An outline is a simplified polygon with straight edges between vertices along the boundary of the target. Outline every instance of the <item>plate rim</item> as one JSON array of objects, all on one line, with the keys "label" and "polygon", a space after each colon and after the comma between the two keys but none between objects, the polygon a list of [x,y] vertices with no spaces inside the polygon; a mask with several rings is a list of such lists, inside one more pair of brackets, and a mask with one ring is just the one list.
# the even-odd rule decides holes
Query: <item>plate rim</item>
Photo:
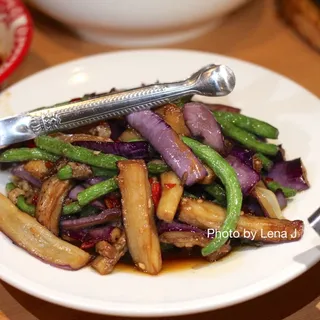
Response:
[{"label": "plate rim", "polygon": [[[164,309],[164,303],[160,304],[152,312],[150,308],[146,310],[136,308],[143,305],[125,302],[126,309],[121,309],[121,303],[115,302],[108,303],[108,308],[102,308],[95,304],[82,304],[79,299],[75,299],[69,294],[70,299],[66,300],[54,295],[56,291],[49,288],[45,294],[36,289],[31,288],[27,284],[23,285],[17,279],[29,281],[28,279],[20,275],[15,279],[15,273],[13,272],[11,277],[4,275],[12,272],[5,272],[6,266],[0,264],[0,276],[3,281],[31,295],[43,300],[59,305],[70,308],[99,314],[120,316],[143,317],[170,316],[184,315],[216,310],[244,302],[272,291],[280,287],[298,277],[316,264],[320,259],[316,258],[306,264],[297,266],[294,268],[288,267],[279,272],[276,277],[269,277],[261,280],[256,283],[240,289],[233,291],[234,297],[216,305],[209,302],[210,298],[195,299],[189,302],[180,310],[176,307],[171,308],[171,305],[177,305],[177,302],[165,302],[166,306],[170,305],[170,309]],[[2,94],[14,89],[18,85],[51,71],[57,69],[62,68],[73,63],[80,63],[98,56],[105,56],[134,53],[173,52],[182,54],[189,53],[199,55],[209,55],[224,59],[230,59],[242,64],[246,64],[272,74],[285,80],[296,86],[298,86],[307,94],[318,100],[320,105],[320,98],[314,94],[300,84],[285,76],[274,71],[253,63],[229,56],[204,51],[177,49],[133,49],[131,50],[120,50],[109,52],[100,53],[68,61],[45,69],[35,73],[23,79],[4,90]],[[251,292],[239,297],[239,293],[245,289]],[[261,283],[268,281],[269,285],[261,287]],[[220,295],[223,296],[230,296],[230,293]],[[158,305],[155,303],[151,303],[153,307]],[[87,301],[88,298],[81,298]],[[285,272],[286,277],[282,277]],[[184,302],[180,301],[179,305]],[[160,308],[161,304],[163,309]]]}]

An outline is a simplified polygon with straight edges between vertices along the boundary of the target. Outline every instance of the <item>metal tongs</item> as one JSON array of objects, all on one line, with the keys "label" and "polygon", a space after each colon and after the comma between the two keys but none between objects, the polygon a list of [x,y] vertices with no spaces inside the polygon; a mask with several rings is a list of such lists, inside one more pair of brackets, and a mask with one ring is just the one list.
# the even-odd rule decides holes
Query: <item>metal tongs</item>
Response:
[{"label": "metal tongs", "polygon": [[65,103],[49,107],[39,108],[28,112],[5,118],[0,119],[0,148],[3,148],[11,144],[32,139],[39,135],[71,129],[110,118],[122,116],[126,115],[130,113],[158,107],[183,97],[195,94],[206,96],[224,96],[229,94],[235,88],[235,76],[232,70],[224,65],[216,65],[212,64],[204,67],[185,80],[176,82],[156,84],[132,89],[120,92],[111,93],[82,101]]}]

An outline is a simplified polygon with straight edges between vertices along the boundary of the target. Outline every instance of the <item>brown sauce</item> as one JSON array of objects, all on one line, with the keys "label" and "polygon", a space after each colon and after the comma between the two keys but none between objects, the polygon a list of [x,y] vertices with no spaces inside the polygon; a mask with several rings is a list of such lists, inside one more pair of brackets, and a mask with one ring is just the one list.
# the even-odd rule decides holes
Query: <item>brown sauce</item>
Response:
[{"label": "brown sauce", "polygon": [[[187,270],[196,269],[207,266],[211,263],[207,261],[201,256],[200,250],[173,249],[175,250],[168,251],[162,254],[163,265],[162,269],[161,274],[169,272],[177,272]],[[120,261],[116,266],[114,272],[133,272],[141,273],[134,265],[130,257],[126,257]]]},{"label": "brown sauce", "polygon": [[[175,248],[169,251],[163,252],[162,253],[163,266],[160,274],[166,273],[179,272],[189,270],[195,270],[203,268],[210,265],[219,263],[230,257],[234,253],[244,250],[254,250],[259,248],[256,246],[248,245],[244,245],[240,246],[236,240],[233,244],[231,252],[217,261],[213,262],[208,262],[205,258],[201,256],[200,248],[196,247],[192,249],[183,249]],[[124,272],[144,274],[136,268],[130,256],[126,255],[123,259],[119,261],[114,270],[114,272]]]}]

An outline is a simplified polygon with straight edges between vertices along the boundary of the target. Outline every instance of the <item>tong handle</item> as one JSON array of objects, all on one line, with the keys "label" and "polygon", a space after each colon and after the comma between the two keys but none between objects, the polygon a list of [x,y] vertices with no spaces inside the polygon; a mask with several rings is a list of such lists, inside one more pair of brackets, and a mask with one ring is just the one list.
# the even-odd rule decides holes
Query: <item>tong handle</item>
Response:
[{"label": "tong handle", "polygon": [[129,90],[117,93],[118,92],[99,97],[77,102],[62,104],[48,109],[44,108],[35,110],[27,114],[31,118],[29,127],[35,135],[45,134],[59,130],[66,130],[85,125],[109,118],[124,116],[129,113],[152,108],[163,105],[175,99],[194,93],[192,81],[187,81],[164,84],[157,84]]},{"label": "tong handle", "polygon": [[68,130],[110,118],[123,116],[131,113],[164,105],[179,98],[196,94],[207,96],[224,96],[230,93],[234,89],[235,83],[235,76],[231,69],[224,65],[216,65],[212,64],[204,67],[196,72],[187,79],[183,81],[169,83],[157,84],[132,89],[121,92],[111,93],[97,97],[81,101],[64,103],[50,107],[46,107],[37,109],[11,117],[0,119],[0,149],[6,147],[7,145],[32,139],[39,135],[60,131]]}]

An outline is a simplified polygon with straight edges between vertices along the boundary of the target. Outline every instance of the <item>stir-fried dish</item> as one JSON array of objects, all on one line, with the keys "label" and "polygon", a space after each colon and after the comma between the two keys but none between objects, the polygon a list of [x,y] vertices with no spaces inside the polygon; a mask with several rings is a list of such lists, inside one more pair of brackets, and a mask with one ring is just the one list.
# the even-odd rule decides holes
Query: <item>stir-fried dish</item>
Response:
[{"label": "stir-fried dish", "polygon": [[[60,268],[77,270],[89,265],[102,275],[110,274],[118,262],[127,259],[140,271],[153,275],[161,273],[166,251],[178,255],[182,250],[190,255],[197,254],[212,263],[227,255],[237,246],[271,244],[298,241],[303,235],[304,221],[284,219],[283,212],[289,200],[309,186],[301,159],[286,159],[283,147],[269,141],[278,139],[279,131],[268,123],[243,115],[240,109],[223,105],[196,102],[189,98],[149,111],[136,112],[122,118],[117,118],[69,131],[40,136],[33,141],[10,146],[0,154],[1,170],[11,170],[12,176],[6,187],[7,197],[0,194],[0,230],[10,238],[14,243],[45,262]],[[81,99],[95,96],[91,94]]]}]

